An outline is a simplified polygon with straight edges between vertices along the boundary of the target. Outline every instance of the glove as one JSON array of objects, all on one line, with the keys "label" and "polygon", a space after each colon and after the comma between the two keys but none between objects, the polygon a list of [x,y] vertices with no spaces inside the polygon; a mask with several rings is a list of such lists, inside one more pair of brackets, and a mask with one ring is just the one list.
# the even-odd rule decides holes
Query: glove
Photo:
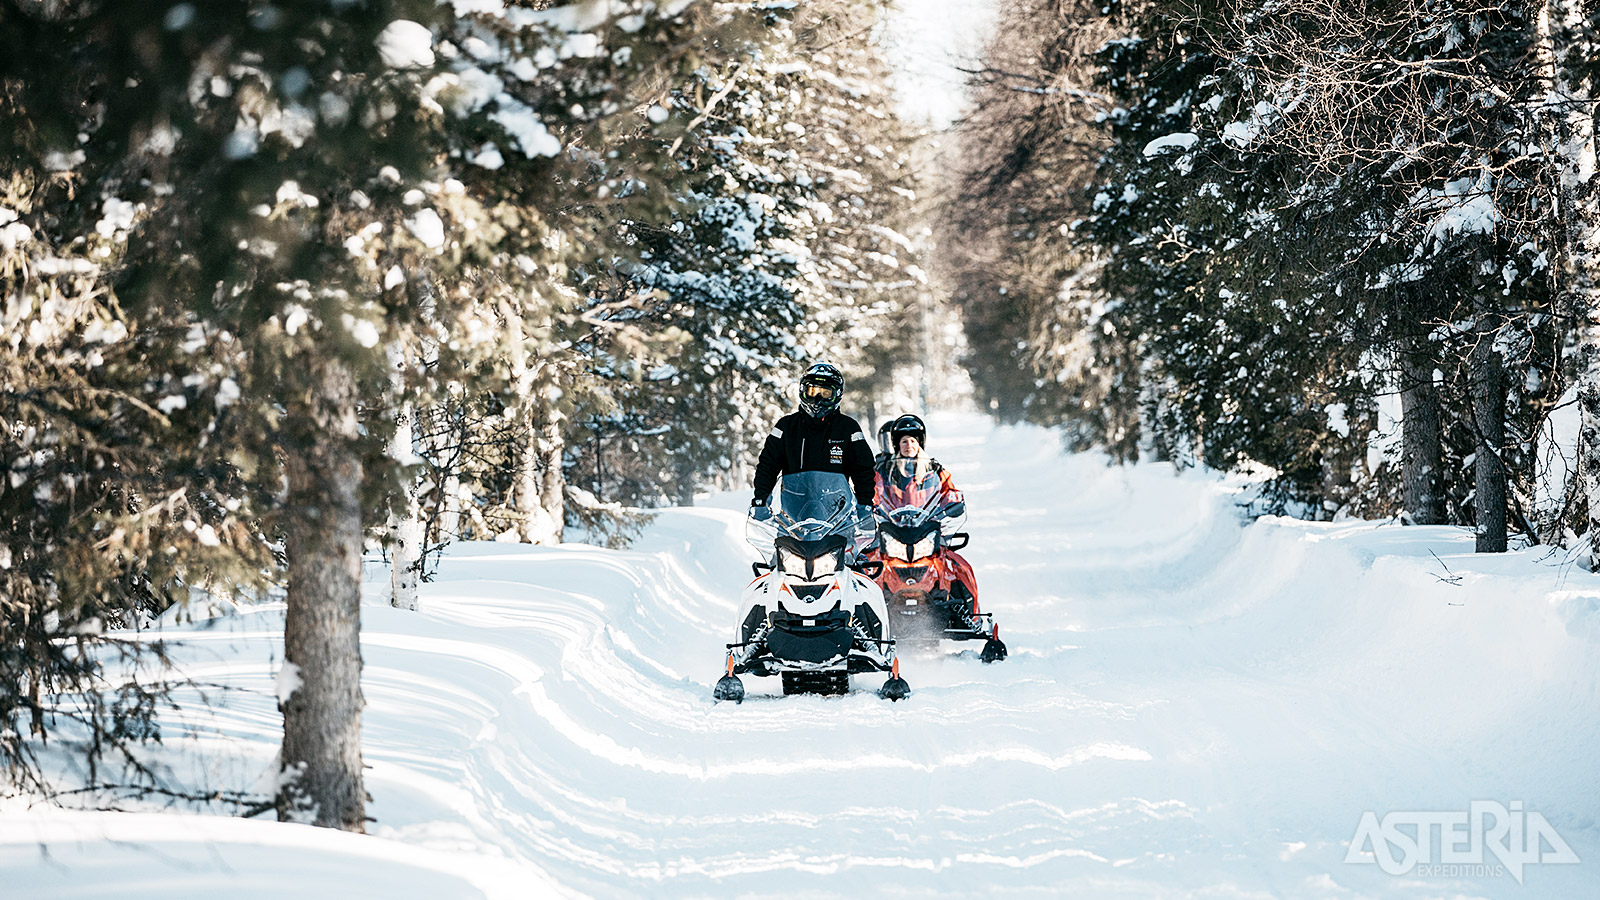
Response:
[{"label": "glove", "polygon": [[946,506],[943,510],[943,516],[950,518],[954,518],[965,514],[965,505],[964,501],[956,501]]},{"label": "glove", "polygon": [[756,498],[751,502],[750,518],[758,522],[766,522],[772,518],[772,512],[770,508],[767,504],[767,500],[763,498]]},{"label": "glove", "polygon": [[876,521],[873,512],[873,506],[866,504],[857,504],[856,509],[856,514],[858,527],[864,530],[869,528],[876,529]]}]

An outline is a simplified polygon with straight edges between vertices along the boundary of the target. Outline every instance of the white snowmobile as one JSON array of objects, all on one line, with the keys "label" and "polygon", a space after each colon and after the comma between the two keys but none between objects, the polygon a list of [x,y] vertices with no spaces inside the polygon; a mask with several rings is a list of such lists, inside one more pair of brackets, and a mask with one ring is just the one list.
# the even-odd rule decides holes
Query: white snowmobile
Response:
[{"label": "white snowmobile", "polygon": [[783,693],[843,694],[848,691],[850,674],[890,672],[878,695],[894,701],[909,696],[910,688],[899,675],[894,645],[887,632],[887,613],[881,588],[858,568],[878,566],[859,562],[861,551],[873,543],[875,532],[871,520],[858,522],[850,482],[841,473],[801,472],[782,478],[778,506],[767,520],[747,519],[747,538],[769,562],[751,564],[756,577],[744,590],[733,642],[727,645],[726,673],[714,687],[714,699],[741,702],[746,691],[738,675],[782,676]]}]

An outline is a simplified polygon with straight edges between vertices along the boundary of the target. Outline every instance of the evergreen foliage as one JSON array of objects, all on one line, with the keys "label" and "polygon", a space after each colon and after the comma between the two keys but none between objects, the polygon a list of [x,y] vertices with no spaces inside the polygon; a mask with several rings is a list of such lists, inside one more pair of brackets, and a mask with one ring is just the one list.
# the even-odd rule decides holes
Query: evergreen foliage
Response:
[{"label": "evergreen foliage", "polygon": [[[608,499],[648,506],[732,478],[802,360],[825,354],[856,362],[884,357],[878,328],[921,283],[914,250],[894,228],[911,198],[906,129],[895,122],[870,34],[881,9],[870,3],[583,2],[179,3],[128,7],[85,0],[10,0],[0,5],[0,142],[10,163],[0,177],[1,368],[0,761],[11,789],[50,794],[36,757],[39,740],[65,739],[90,761],[91,786],[154,777],[131,752],[154,728],[160,688],[134,679],[100,687],[118,649],[160,660],[161,646],[136,630],[192,601],[246,601],[288,588],[287,659],[300,687],[288,695],[280,817],[362,829],[356,600],[363,541],[396,553],[396,603],[426,570],[425,549],[458,538],[558,541],[568,521],[620,537],[635,519]],[[615,473],[601,492],[567,484],[606,439]]]},{"label": "evergreen foliage", "polygon": [[[1203,3],[1157,1],[1100,7],[1061,2],[1011,4],[1006,16],[1054,23],[1023,50],[997,44],[979,78],[963,187],[947,241],[982,245],[990,255],[957,263],[976,356],[1007,359],[978,383],[998,411],[1068,427],[1075,441],[1127,460],[1143,451],[1223,469],[1266,466],[1278,508],[1479,524],[1481,550],[1504,546],[1504,515],[1530,541],[1560,540],[1561,528],[1533,499],[1551,490],[1536,458],[1540,427],[1574,376],[1549,260],[1556,248],[1548,184],[1558,156],[1540,138],[1540,101],[1550,86],[1534,66],[1541,6],[1476,3]],[[1434,406],[1444,416],[1432,449],[1400,449],[1400,395],[1417,437]],[[984,226],[978,217],[998,198],[1013,214],[1004,229]]]}]

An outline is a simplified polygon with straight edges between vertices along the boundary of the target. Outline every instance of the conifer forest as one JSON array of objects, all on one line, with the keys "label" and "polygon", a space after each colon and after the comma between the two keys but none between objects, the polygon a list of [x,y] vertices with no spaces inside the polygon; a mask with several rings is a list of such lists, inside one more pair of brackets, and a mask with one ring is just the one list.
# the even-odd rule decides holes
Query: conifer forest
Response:
[{"label": "conifer forest", "polygon": [[[1600,98],[1600,7],[1580,0],[999,0],[981,3],[873,0],[0,0],[0,808],[174,809],[363,832],[388,822],[370,744],[382,740],[383,640],[363,635],[372,615],[423,617],[465,553],[600,554],[614,567],[691,580],[714,568],[748,580],[751,566],[700,518],[729,496],[728,534],[740,537],[756,459],[807,366],[828,361],[844,372],[844,404],[878,450],[877,426],[904,412],[949,416],[924,441],[977,500],[994,484],[1020,504],[1052,479],[1167,478],[1147,496],[1188,497],[1191,483],[1249,484],[1247,499],[1215,506],[1244,533],[1367,521],[1409,535],[1462,533],[1467,550],[1436,575],[1446,589],[1484,554],[1562,559],[1581,590],[1600,559],[1600,205],[1595,114]],[[581,679],[594,645],[655,660],[626,671],[677,716],[730,715],[699,681],[718,677],[728,610],[709,607],[690,671],[651,654],[660,607],[577,606],[558,617],[604,622],[536,662],[545,678]],[[615,896],[765,890],[738,880],[673,881],[698,868],[562,869],[587,852],[503,847],[579,895]],[[275,755],[245,775],[185,776],[171,754],[244,690]],[[907,110],[919,86],[900,74],[904,29],[915,20],[977,37],[957,59],[960,110],[946,123]],[[208,676],[193,651],[205,623],[274,611],[260,684]],[[1010,519],[972,528],[973,548],[1046,547]],[[1078,585],[1073,537],[1037,563],[1066,566],[1034,599]],[[1186,512],[1152,498],[1127,527],[1153,535]],[[584,746],[603,757],[635,738],[598,725]],[[1585,848],[1594,827],[1550,815],[1556,829]],[[1021,549],[977,572],[1025,571]],[[1593,634],[1598,595],[1567,627]],[[1002,619],[1024,599],[997,590],[991,609]],[[1041,535],[1078,514],[1050,508]],[[416,624],[416,642],[447,634]]]}]

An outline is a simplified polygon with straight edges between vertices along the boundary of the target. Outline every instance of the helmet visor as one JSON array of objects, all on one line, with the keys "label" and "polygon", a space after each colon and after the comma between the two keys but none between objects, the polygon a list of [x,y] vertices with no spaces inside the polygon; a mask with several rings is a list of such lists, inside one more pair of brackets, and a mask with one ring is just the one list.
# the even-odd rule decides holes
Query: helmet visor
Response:
[{"label": "helmet visor", "polygon": [[815,382],[801,384],[801,398],[813,400],[825,400],[833,398],[837,392],[837,387],[825,383]]}]

